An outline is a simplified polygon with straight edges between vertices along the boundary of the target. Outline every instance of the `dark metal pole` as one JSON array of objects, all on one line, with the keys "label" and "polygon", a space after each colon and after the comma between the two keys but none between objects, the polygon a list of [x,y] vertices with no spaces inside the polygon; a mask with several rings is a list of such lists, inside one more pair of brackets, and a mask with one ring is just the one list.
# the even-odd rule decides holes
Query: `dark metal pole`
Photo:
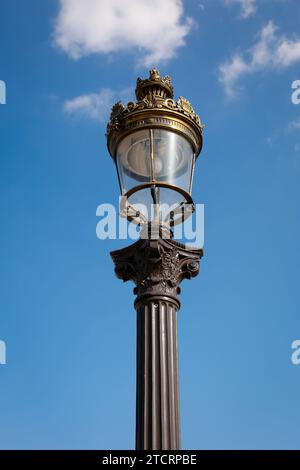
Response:
[{"label": "dark metal pole", "polygon": [[124,281],[133,280],[136,285],[134,292],[137,296],[135,303],[137,315],[137,393],[136,420],[136,450],[176,450],[180,448],[179,386],[178,371],[177,312],[180,306],[178,298],[180,291],[179,285],[182,280],[196,276],[199,271],[199,263],[203,253],[201,249],[189,249],[184,245],[170,239],[163,239],[160,235],[158,239],[142,239],[130,246],[111,253],[114,262],[117,276]]},{"label": "dark metal pole", "polygon": [[167,298],[153,298],[137,305],[137,401],[136,424],[136,449],[155,450],[180,449],[179,399],[178,366],[177,321],[177,312],[178,306]]}]

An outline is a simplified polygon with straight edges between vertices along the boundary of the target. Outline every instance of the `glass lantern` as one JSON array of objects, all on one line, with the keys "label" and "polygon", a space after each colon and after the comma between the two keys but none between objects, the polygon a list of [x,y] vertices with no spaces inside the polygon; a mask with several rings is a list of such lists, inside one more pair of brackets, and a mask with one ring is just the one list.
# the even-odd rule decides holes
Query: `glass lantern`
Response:
[{"label": "glass lantern", "polygon": [[189,141],[181,135],[171,130],[151,128],[136,131],[124,138],[118,146],[116,161],[120,183],[121,193],[124,198],[123,212],[132,215],[132,221],[138,223],[142,220],[153,221],[154,217],[159,217],[159,222],[173,225],[176,220],[180,220],[183,210],[188,211],[187,205],[192,205],[189,209],[191,214],[193,209],[191,195],[192,179],[194,164],[194,151]]},{"label": "glass lantern", "polygon": [[121,215],[137,224],[155,223],[166,226],[171,226],[184,221],[194,210],[193,200],[191,196],[192,184],[195,161],[202,148],[202,127],[200,120],[187,100],[180,98],[175,102],[173,98],[173,89],[169,77],[160,77],[158,70],[152,70],[148,79],[138,79],[136,91],[137,103],[130,102],[125,106],[119,102],[114,105],[107,131],[108,149],[116,164],[122,198],[121,203]]}]

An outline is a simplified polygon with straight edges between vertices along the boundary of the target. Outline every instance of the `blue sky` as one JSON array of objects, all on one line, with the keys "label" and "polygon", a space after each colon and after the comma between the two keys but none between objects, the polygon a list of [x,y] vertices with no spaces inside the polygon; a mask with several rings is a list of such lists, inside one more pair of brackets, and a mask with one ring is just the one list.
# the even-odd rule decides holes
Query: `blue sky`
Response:
[{"label": "blue sky", "polygon": [[300,366],[291,365],[291,342],[300,338],[300,258],[299,247],[300,225],[300,107],[291,103],[292,82],[300,78],[300,6],[298,0],[203,0],[135,2],[109,1],[2,0],[1,4],[0,57],[0,77],[7,85],[7,104],[0,106],[0,203],[1,219],[0,246],[0,338],[7,344],[7,364],[0,367],[0,445],[1,449],[133,448],[135,415],[135,320],[132,287],[115,279],[109,251],[125,245],[125,241],[96,239],[96,207],[103,202],[118,203],[118,187],[114,168],[106,149],[105,124],[113,100],[130,98],[137,76],[147,76],[150,67],[159,67],[162,73],[172,75],[175,93],[189,98],[205,124],[204,146],[195,171],[193,194],[195,202],[205,203],[205,252],[199,277],[182,285],[182,308],[179,315],[182,447],[198,449],[299,448],[299,406]]}]

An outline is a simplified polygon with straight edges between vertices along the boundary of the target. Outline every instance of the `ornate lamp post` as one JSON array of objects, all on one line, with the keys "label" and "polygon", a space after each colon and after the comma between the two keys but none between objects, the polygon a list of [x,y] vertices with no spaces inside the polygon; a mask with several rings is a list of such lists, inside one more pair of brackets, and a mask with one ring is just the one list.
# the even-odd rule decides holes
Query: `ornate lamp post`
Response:
[{"label": "ornate lamp post", "polygon": [[172,239],[172,228],[193,213],[194,207],[191,195],[193,173],[195,161],[202,148],[202,125],[189,102],[181,97],[175,103],[170,77],[161,77],[157,70],[151,70],[149,79],[137,79],[136,96],[138,102],[130,102],[125,106],[118,102],[113,107],[107,130],[108,149],[116,165],[121,193],[121,214],[130,221],[141,226],[142,238],[130,246],[111,253],[117,277],[125,281],[132,280],[135,284],[135,307],[137,314],[137,391],[136,420],[136,450],[175,450],[180,448],[177,318],[179,307],[180,282],[198,275],[200,259],[203,253],[201,249],[191,249]]}]

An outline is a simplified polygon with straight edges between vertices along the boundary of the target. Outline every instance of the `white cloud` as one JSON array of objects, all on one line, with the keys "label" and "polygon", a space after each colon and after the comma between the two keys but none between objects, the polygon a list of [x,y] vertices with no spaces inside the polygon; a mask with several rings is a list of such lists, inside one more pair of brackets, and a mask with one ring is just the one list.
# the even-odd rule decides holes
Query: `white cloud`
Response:
[{"label": "white cloud", "polygon": [[108,88],[102,88],[99,93],[92,93],[78,96],[64,102],[63,109],[66,113],[83,117],[85,117],[103,122],[107,120],[112,106],[116,101],[120,100],[129,101],[133,93],[131,89],[125,89],[120,91],[116,91]]},{"label": "white cloud", "polygon": [[284,35],[280,35],[277,28],[271,20],[262,28],[257,41],[245,54],[239,53],[235,54],[231,59],[219,66],[219,80],[223,86],[225,94],[230,98],[234,97],[238,91],[237,82],[243,76],[254,73],[260,70],[269,69],[280,69],[288,67],[299,61],[300,61],[300,39],[295,38],[291,39],[287,39]]},{"label": "white cloud", "polygon": [[93,53],[108,54],[136,49],[140,56],[139,63],[151,67],[174,57],[178,48],[185,44],[185,39],[191,29],[193,22],[192,18],[184,16],[183,0],[60,0],[60,10],[55,24],[54,37],[55,44],[75,60]]},{"label": "white cloud", "polygon": [[219,66],[219,80],[224,87],[224,91],[228,98],[232,98],[236,93],[236,87],[235,89],[236,82],[240,76],[248,72],[249,70],[249,66],[240,55],[236,55],[229,61],[224,63]]},{"label": "white cloud", "polygon": [[252,15],[256,12],[256,0],[225,0],[225,4],[228,5],[235,4],[239,4],[240,6],[240,17],[244,19],[247,18]]},{"label": "white cloud", "polygon": [[284,40],[279,46],[277,50],[278,58],[278,62],[282,64],[282,66],[283,66],[287,67],[296,62],[300,60],[300,39],[296,40]]}]

